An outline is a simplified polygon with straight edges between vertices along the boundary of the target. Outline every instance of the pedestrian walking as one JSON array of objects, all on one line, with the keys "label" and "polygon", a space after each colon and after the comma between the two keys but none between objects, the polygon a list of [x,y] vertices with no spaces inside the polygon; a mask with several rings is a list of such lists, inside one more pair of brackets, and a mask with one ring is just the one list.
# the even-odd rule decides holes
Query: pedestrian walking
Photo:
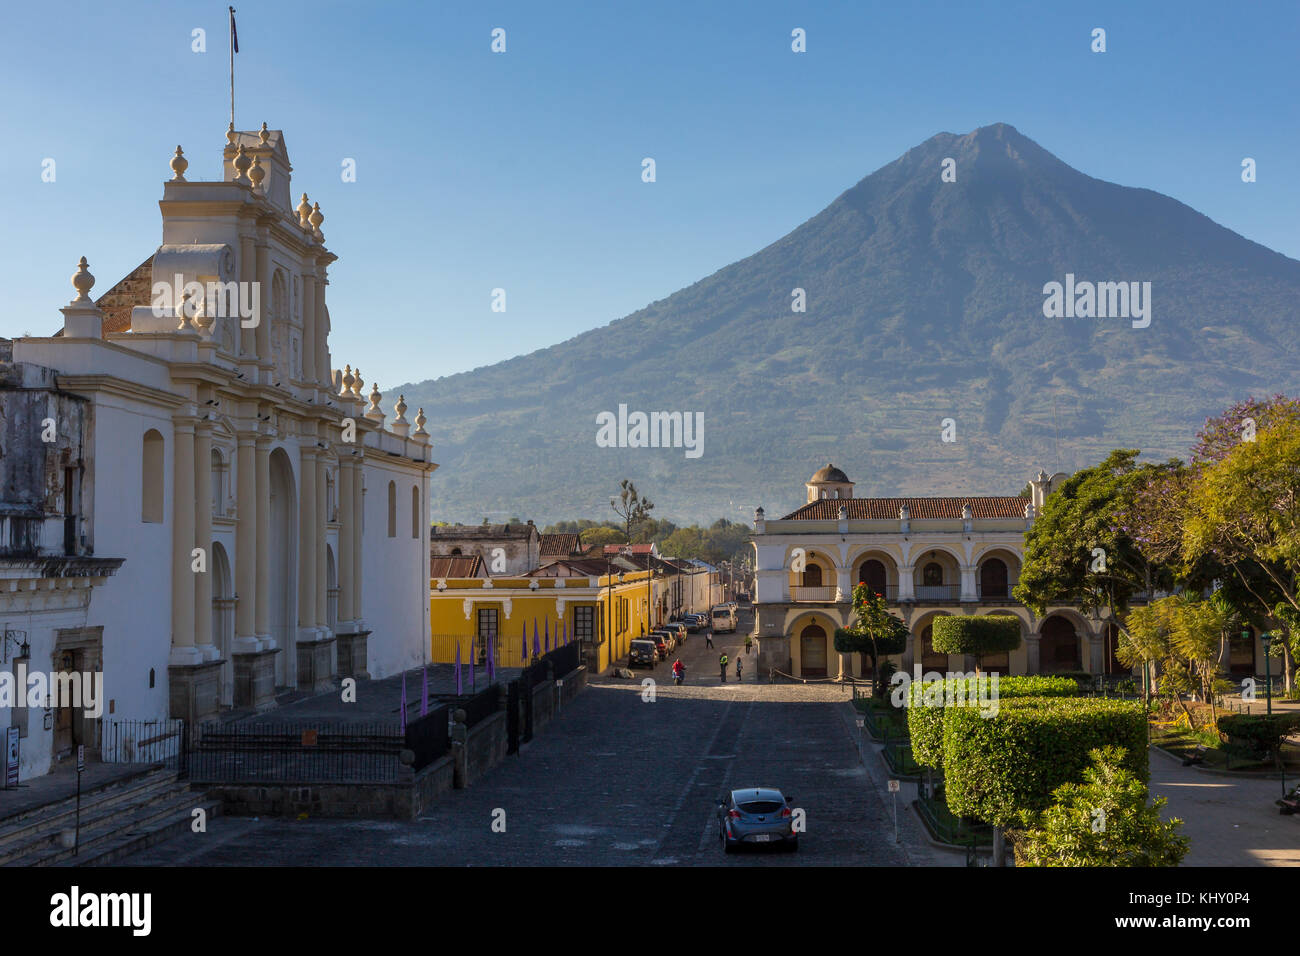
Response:
[{"label": "pedestrian walking", "polygon": [[736,661],[736,671],[737,681],[739,682],[743,680],[742,667],[742,658],[738,657]]},{"label": "pedestrian walking", "polygon": [[729,661],[727,656],[724,651],[720,656],[719,662],[720,666],[720,675],[722,684],[726,682],[727,668]]},{"label": "pedestrian walking", "polygon": [[713,637],[711,627],[705,630],[706,647],[710,649],[714,647],[713,642]]}]

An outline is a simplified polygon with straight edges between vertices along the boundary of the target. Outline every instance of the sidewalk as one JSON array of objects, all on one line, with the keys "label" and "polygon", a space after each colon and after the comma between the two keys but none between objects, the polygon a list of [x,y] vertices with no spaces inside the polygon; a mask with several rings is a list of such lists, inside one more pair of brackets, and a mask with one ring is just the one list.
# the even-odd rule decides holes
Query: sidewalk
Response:
[{"label": "sidewalk", "polygon": [[[1182,767],[1180,761],[1153,747],[1150,751],[1150,795],[1169,799],[1163,812],[1164,818],[1178,817],[1185,821],[1180,832],[1191,840],[1190,850],[1182,866],[1300,866],[1300,816],[1282,816],[1273,801],[1281,797],[1283,784],[1280,779],[1257,779],[1211,772],[1195,767]],[[1297,781],[1288,778],[1288,788]]]},{"label": "sidewalk", "polygon": [[[75,797],[77,790],[77,775],[74,761],[70,761],[43,776],[22,780],[16,790],[0,790],[0,824],[9,818],[37,808]],[[107,764],[88,761],[81,779],[81,789],[83,796],[98,787],[150,772],[152,764]]]}]

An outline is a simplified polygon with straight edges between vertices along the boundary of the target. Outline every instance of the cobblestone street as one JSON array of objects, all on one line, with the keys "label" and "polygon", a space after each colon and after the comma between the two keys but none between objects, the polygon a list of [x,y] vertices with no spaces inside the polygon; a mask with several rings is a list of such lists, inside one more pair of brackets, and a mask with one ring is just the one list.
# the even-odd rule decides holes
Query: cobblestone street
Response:
[{"label": "cobblestone street", "polygon": [[[599,678],[530,744],[472,787],[442,796],[415,822],[219,818],[202,834],[185,835],[123,862],[164,865],[566,865],[900,865],[908,859],[894,841],[893,818],[863,766],[845,710],[845,691],[836,685],[758,684],[747,671],[744,683],[735,683],[734,659],[744,654],[743,635],[723,635],[709,651],[701,635],[692,635],[680,655],[689,668],[685,686],[674,687],[666,663],[633,679]],[[762,785],[779,787],[807,814],[798,854],[772,852],[723,855],[713,813],[717,797],[729,788]],[[726,685],[719,681],[717,655],[724,649],[733,661]],[[646,676],[654,678],[654,701],[643,700]],[[505,832],[494,832],[492,822],[504,810]]]}]

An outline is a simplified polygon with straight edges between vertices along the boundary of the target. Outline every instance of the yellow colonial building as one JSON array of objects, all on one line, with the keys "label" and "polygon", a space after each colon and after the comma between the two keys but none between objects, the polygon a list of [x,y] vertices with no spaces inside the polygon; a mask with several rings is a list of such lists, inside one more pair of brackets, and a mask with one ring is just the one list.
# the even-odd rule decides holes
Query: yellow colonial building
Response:
[{"label": "yellow colonial building", "polygon": [[582,644],[584,662],[592,672],[602,672],[627,654],[631,640],[649,630],[652,604],[650,589],[655,586],[649,571],[612,572],[585,576],[443,577],[431,580],[430,617],[430,662],[453,663],[459,653],[461,662],[484,665],[491,645],[495,667],[523,667],[540,651],[576,641]]}]

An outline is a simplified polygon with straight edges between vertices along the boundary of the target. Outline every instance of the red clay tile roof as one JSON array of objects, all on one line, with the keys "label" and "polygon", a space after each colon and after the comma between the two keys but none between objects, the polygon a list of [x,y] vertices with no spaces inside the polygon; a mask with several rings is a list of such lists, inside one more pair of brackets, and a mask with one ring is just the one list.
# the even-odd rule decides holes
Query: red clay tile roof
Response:
[{"label": "red clay tile roof", "polygon": [[625,549],[634,555],[643,554],[650,554],[654,546],[652,542],[645,544],[606,544],[603,551],[607,554],[617,554]]},{"label": "red clay tile roof", "polygon": [[540,556],[567,556],[579,552],[581,548],[579,533],[556,533],[554,534],[541,534],[540,539]]},{"label": "red clay tile roof", "polygon": [[130,331],[131,327],[131,311],[134,306],[149,306],[152,300],[152,270],[153,254],[96,300],[96,305],[104,312],[103,333]]},{"label": "red clay tile roof", "polygon": [[479,555],[451,555],[431,554],[430,567],[430,576],[435,579],[442,578],[481,578],[490,577]]},{"label": "red clay tile roof", "polygon": [[[566,558],[526,573],[526,577],[596,577],[605,575],[608,566],[604,560],[593,560],[582,558]],[[616,565],[613,569],[616,573],[618,569]]]},{"label": "red clay tile roof", "polygon": [[818,499],[785,516],[782,520],[837,520],[840,505],[845,506],[849,520],[898,519],[900,507],[906,502],[912,519],[961,519],[964,505],[969,503],[975,519],[1002,518],[1022,518],[1028,499],[1015,496],[999,497],[866,498]]}]

